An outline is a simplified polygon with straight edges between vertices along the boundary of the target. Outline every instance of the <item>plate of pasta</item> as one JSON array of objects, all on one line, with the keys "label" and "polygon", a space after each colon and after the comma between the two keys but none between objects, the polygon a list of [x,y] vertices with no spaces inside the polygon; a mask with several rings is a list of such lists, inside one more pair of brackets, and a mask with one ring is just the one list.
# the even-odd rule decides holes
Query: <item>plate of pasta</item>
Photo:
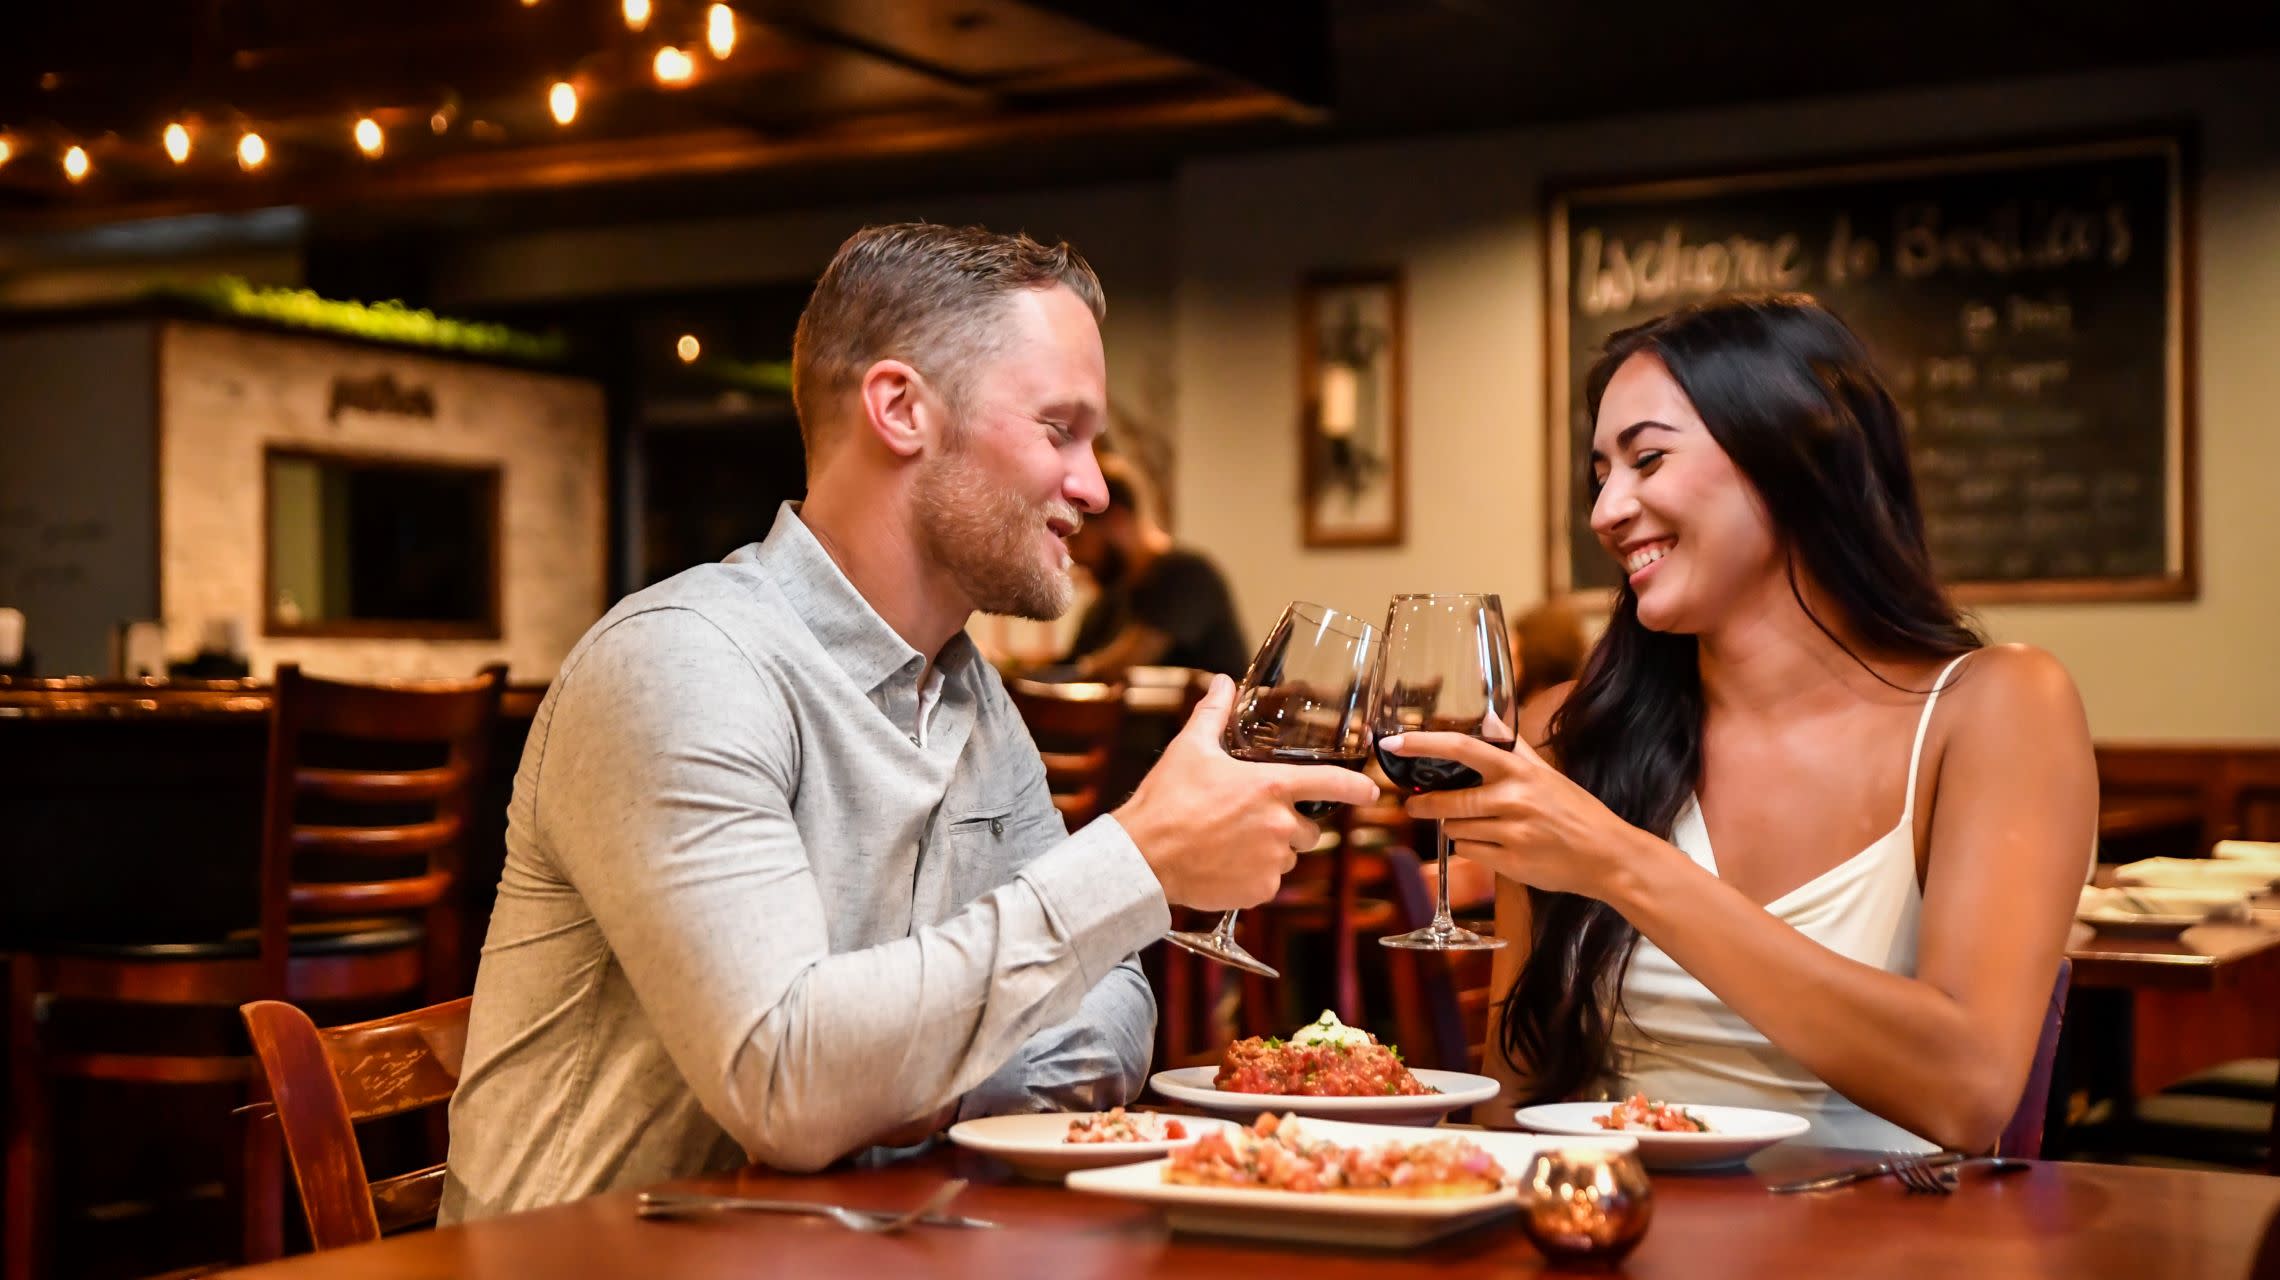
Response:
[{"label": "plate of pasta", "polygon": [[1467,1073],[1408,1068],[1396,1047],[1383,1044],[1367,1032],[1341,1024],[1334,1014],[1325,1010],[1320,1019],[1288,1037],[1249,1037],[1227,1045],[1219,1064],[1166,1070],[1151,1078],[1156,1093],[1179,1103],[1248,1121],[1267,1111],[1380,1123],[1430,1125],[1459,1110],[1494,1098],[1500,1088],[1492,1078]]},{"label": "plate of pasta", "polygon": [[1615,1150],[1636,1149],[1633,1135],[1605,1133],[1594,1137],[1549,1139],[1525,1133],[1467,1130],[1427,1130],[1268,1113],[1247,1126],[1216,1131],[1151,1162],[1075,1172],[1067,1179],[1070,1189],[1148,1202],[1164,1208],[1173,1230],[1378,1248],[1409,1248],[1517,1212],[1516,1182],[1538,1152],[1554,1147],[1592,1146]]},{"label": "plate of pasta", "polygon": [[1634,1095],[1618,1102],[1581,1102],[1538,1105],[1520,1109],[1514,1117],[1523,1127],[1542,1133],[1565,1135],[1624,1134],[1637,1139],[1639,1159],[1651,1170],[1711,1168],[1741,1163],[1768,1146],[1806,1134],[1811,1123],[1803,1117],[1783,1112],[1728,1106],[1680,1104]]}]

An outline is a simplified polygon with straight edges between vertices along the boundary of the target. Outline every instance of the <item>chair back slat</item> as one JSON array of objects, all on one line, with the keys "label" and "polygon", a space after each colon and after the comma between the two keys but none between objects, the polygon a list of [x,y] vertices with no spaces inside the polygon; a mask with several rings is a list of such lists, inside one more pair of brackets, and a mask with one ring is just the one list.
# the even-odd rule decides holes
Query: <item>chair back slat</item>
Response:
[{"label": "chair back slat", "polygon": [[416,913],[425,927],[425,995],[435,1001],[465,989],[459,954],[456,885],[496,719],[506,668],[494,664],[470,679],[358,684],[307,677],[294,663],[278,667],[271,719],[262,868],[261,961],[270,991],[284,992],[293,924],[300,916],[384,912]]},{"label": "chair back slat", "polygon": [[368,1181],[354,1125],[447,1102],[457,1086],[463,1061],[470,999],[464,998],[359,1024],[319,1030],[297,1006],[272,1000],[249,1003],[241,1009],[270,1091],[290,1165],[300,1190],[314,1246],[321,1250],[377,1239],[382,1231],[433,1220],[443,1183],[440,1166],[376,1182]]},{"label": "chair back slat", "polygon": [[298,794],[353,804],[398,804],[435,801],[445,797],[468,780],[464,767],[448,765],[434,768],[397,771],[379,771],[308,767],[296,770],[294,784]]},{"label": "chair back slat", "polygon": [[448,849],[459,837],[464,826],[456,813],[436,819],[391,826],[345,826],[295,824],[291,836],[294,855],[326,854],[377,857],[425,857]]},{"label": "chair back slat", "polygon": [[370,1191],[381,1234],[388,1234],[411,1227],[433,1224],[438,1216],[445,1179],[446,1167],[441,1164],[371,1183]]},{"label": "chair back slat", "polygon": [[417,876],[371,881],[297,882],[290,889],[289,902],[295,915],[329,917],[424,910],[444,900],[456,880],[449,872],[435,872]]}]

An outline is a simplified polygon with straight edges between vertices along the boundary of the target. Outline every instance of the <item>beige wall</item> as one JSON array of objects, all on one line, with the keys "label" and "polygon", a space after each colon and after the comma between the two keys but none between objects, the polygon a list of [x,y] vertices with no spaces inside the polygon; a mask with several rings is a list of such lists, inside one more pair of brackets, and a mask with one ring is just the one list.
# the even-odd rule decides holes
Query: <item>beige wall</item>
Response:
[{"label": "beige wall", "polygon": [[[1395,590],[1498,590],[1514,612],[1544,592],[1544,332],[1541,184],[1546,177],[1648,175],[2121,128],[2190,117],[2202,126],[2197,326],[2202,595],[2189,604],[1989,606],[1981,618],[1994,637],[2046,646],[2073,669],[2100,739],[2280,737],[2280,574],[2267,564],[2280,433],[2270,425],[2280,374],[2280,113],[2272,106],[2280,59],[2073,79],[2026,82],[1210,161],[1191,165],[1179,179],[1180,256],[1176,332],[1182,537],[1217,554],[1230,573],[1249,628],[1262,632],[1288,598],[1311,598],[1369,613]],[[1294,284],[1307,269],[1394,265],[1407,272],[1411,510],[1408,545],[1392,550],[1306,551],[1298,544]]]},{"label": "beige wall", "polygon": [[[189,654],[212,619],[241,620],[257,676],[281,662],[300,662],[313,674],[362,679],[471,674],[484,663],[504,659],[516,681],[545,681],[604,608],[604,415],[600,388],[583,380],[337,342],[189,323],[167,324],[159,344],[159,600],[171,654]],[[502,635],[495,641],[262,637],[264,448],[271,443],[454,461],[501,463]],[[433,420],[343,410],[328,416],[330,382],[337,375],[366,378],[382,373],[433,393]]]},{"label": "beige wall", "polygon": [[616,292],[692,290],[813,280],[848,234],[867,224],[913,220],[977,224],[1075,243],[1100,274],[1108,288],[1109,314],[1104,327],[1111,397],[1120,411],[1136,418],[1144,429],[1170,431],[1175,403],[1172,304],[1177,257],[1174,189],[1165,182],[984,195],[934,196],[759,215],[490,237],[460,245],[439,268],[437,309]]}]

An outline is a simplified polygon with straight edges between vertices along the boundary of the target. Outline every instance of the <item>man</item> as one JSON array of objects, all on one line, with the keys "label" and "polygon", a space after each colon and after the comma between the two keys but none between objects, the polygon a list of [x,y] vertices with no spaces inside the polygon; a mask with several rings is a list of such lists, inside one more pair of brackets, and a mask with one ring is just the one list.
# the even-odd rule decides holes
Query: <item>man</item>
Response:
[{"label": "man", "polygon": [[1240,676],[1249,660],[1249,648],[1236,617],[1232,596],[1219,570],[1203,555],[1178,547],[1152,516],[1137,470],[1113,455],[1100,461],[1109,507],[1069,541],[1071,555],[1096,581],[1101,592],[1080,624],[1067,665],[1078,678],[1115,680],[1131,667],[1168,664]]},{"label": "man", "polygon": [[1167,928],[1169,901],[1215,910],[1261,902],[1314,834],[1292,802],[1374,798],[1358,773],[1236,763],[1217,748],[1233,689],[1219,681],[1173,748],[1124,807],[1068,836],[1050,802],[1040,761],[997,677],[960,631],[977,608],[1050,619],[1071,603],[1066,538],[1106,500],[1092,449],[1106,410],[1098,280],[1071,250],[976,230],[904,224],[852,237],[820,278],[794,339],[794,399],[808,453],[808,499],[782,509],[767,540],[628,597],[570,653],[535,719],[509,811],[508,856],[476,986],[441,1216],[451,1222],[752,1161],[810,1171],[872,1144],[907,1145],[963,1114],[1123,1101],[1137,1091],[1152,1032],[1153,1004],[1130,956]]}]

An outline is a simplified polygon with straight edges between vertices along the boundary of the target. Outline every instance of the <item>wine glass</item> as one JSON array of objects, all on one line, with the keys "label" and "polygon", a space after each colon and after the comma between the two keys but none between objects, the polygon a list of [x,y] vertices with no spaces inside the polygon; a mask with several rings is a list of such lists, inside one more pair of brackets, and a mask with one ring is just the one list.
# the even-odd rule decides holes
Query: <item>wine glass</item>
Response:
[{"label": "wine glass", "polygon": [[[1379,648],[1377,628],[1347,613],[1307,602],[1292,602],[1253,658],[1239,687],[1222,744],[1236,759],[1287,764],[1323,764],[1358,769],[1367,761],[1369,720]],[[1249,954],[1234,938],[1237,911],[1227,911],[1212,932],[1174,931],[1166,939],[1192,952],[1265,977],[1278,978],[1279,972]],[[1333,801],[1301,801],[1294,806],[1309,819],[1323,817],[1337,807]]]},{"label": "wine glass", "polygon": [[[1393,784],[1408,795],[1478,786],[1483,781],[1477,771],[1450,759],[1393,755],[1382,748],[1383,739],[1410,731],[1459,732],[1509,750],[1517,734],[1509,640],[1498,596],[1476,594],[1398,595],[1390,602],[1385,629],[1383,665],[1372,719],[1377,761]],[[1503,947],[1506,941],[1457,927],[1451,918],[1448,894],[1449,841],[1436,823],[1438,891],[1432,923],[1410,933],[1378,939],[1384,946],[1423,950],[1479,950]]]}]

